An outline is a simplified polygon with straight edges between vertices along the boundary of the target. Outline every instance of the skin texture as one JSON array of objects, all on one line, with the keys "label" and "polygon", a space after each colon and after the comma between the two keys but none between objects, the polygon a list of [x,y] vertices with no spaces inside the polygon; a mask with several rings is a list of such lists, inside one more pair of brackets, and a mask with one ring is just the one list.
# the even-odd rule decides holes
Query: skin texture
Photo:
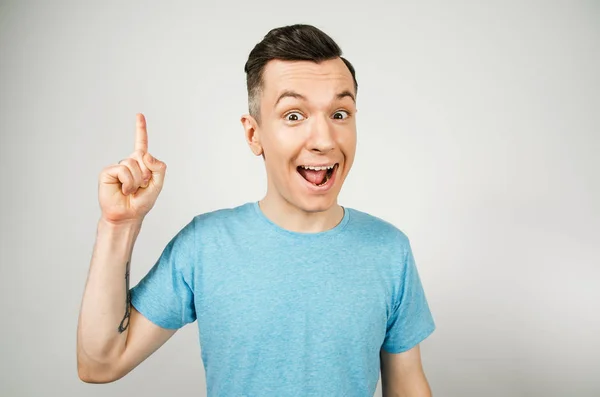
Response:
[{"label": "skin texture", "polygon": [[[333,228],[343,218],[343,210],[337,203],[338,194],[353,164],[356,146],[355,97],[353,78],[342,60],[338,58],[318,63],[305,61],[293,62],[274,60],[267,63],[263,76],[263,86],[260,113],[261,120],[260,124],[250,115],[244,115],[241,120],[244,127],[247,142],[255,155],[264,155],[268,182],[266,196],[260,201],[261,209],[275,223],[289,230],[301,232],[317,232]],[[296,169],[300,165],[320,165],[326,163],[339,163],[334,186],[324,194],[309,193]],[[283,93],[295,93],[296,97],[289,95],[279,99]],[[343,92],[348,94],[338,98]]]},{"label": "skin texture", "polygon": [[403,353],[393,354],[389,353],[382,349],[380,354],[382,385],[382,397],[431,397],[431,390],[427,381],[422,365],[419,344],[411,349]]},{"label": "skin texture", "polygon": [[137,114],[134,152],[128,157],[103,169],[99,176],[98,185],[99,202],[102,214],[98,223],[96,239],[81,307],[77,331],[77,356],[78,374],[81,380],[90,383],[107,383],[123,377],[169,339],[176,331],[163,329],[153,324],[130,306],[128,295],[128,274],[132,251],[146,214],[152,209],[161,190],[167,166],[149,154],[146,122],[143,115]]}]

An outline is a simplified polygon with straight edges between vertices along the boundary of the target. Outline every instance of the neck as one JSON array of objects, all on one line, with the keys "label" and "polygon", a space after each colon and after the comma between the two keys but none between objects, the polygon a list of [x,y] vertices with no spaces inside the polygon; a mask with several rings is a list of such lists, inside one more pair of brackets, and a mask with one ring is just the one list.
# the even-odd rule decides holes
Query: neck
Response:
[{"label": "neck", "polygon": [[330,230],[340,223],[344,215],[344,209],[336,203],[324,211],[309,212],[295,206],[282,198],[276,200],[268,195],[258,202],[262,212],[268,219],[280,227],[293,232],[306,233],[316,233]]}]

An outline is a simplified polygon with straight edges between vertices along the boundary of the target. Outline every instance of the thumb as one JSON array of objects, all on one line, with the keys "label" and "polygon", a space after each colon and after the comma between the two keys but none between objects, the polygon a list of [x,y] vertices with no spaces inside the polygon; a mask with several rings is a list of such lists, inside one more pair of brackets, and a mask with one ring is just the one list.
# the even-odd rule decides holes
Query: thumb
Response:
[{"label": "thumb", "polygon": [[143,156],[144,163],[147,167],[152,173],[152,179],[161,187],[163,183],[166,170],[166,164],[159,160],[154,157],[147,152]]}]

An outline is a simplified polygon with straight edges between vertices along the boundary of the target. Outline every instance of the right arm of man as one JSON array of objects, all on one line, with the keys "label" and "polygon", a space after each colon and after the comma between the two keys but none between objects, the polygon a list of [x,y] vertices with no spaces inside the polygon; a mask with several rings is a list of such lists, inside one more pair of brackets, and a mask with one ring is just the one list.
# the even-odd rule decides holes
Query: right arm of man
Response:
[{"label": "right arm of man", "polygon": [[99,175],[99,201],[102,213],[98,226],[96,239],[79,317],[77,332],[77,352],[78,374],[83,381],[93,383],[105,383],[120,379],[160,347],[174,334],[175,330],[164,329],[150,322],[131,306],[129,283],[129,270],[132,251],[144,218],[154,205],[163,185],[167,165],[148,153],[148,139],[145,116],[138,114],[136,120],[135,152],[117,164],[106,167]]},{"label": "right arm of man", "polygon": [[78,374],[81,380],[90,383],[106,383],[120,379],[142,362],[167,341],[177,330],[162,328],[152,323],[132,307],[128,298],[129,285],[129,265],[134,245],[141,228],[141,222],[125,223],[117,225],[100,219],[98,225],[97,236],[79,317],[77,337],[77,354]]}]

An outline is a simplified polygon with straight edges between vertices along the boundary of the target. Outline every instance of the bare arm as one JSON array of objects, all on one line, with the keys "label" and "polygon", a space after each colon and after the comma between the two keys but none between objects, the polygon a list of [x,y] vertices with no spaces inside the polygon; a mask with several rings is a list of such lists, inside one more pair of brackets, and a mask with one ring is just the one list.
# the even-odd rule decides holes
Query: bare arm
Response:
[{"label": "bare arm", "polygon": [[98,226],[98,232],[88,278],[83,298],[79,320],[77,336],[77,357],[79,378],[86,382],[95,383],[104,383],[116,380],[124,376],[149,356],[168,340],[176,332],[156,326],[144,317],[131,306],[128,295],[129,265],[134,244],[141,227],[140,223],[116,225],[100,220]]},{"label": "bare arm", "polygon": [[381,354],[382,392],[382,397],[431,397],[431,391],[422,367],[419,344],[413,348],[405,352],[397,354],[391,354],[382,349]]},{"label": "bare arm", "polygon": [[169,339],[175,331],[161,328],[151,323],[131,306],[129,294],[129,276],[131,255],[145,215],[151,210],[162,188],[166,169],[166,165],[148,153],[148,140],[144,115],[137,114],[135,151],[127,158],[114,165],[104,168],[99,177],[99,201],[102,213],[97,229],[97,235],[80,312],[77,333],[77,357],[79,377],[84,381],[94,383],[104,383],[116,380],[128,373]]}]

